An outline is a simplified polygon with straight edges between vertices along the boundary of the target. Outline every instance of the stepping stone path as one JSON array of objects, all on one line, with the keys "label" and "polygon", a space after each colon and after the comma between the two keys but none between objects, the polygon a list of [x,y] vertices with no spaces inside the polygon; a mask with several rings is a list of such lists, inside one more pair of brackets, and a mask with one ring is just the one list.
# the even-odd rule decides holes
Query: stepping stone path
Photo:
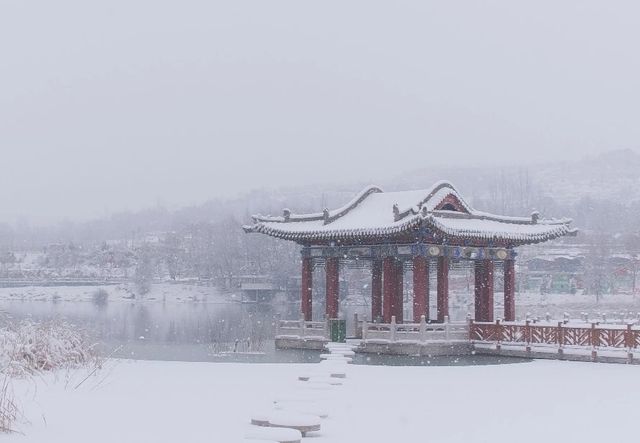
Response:
[{"label": "stepping stone path", "polygon": [[352,362],[352,358],[355,354],[353,346],[337,343],[330,343],[326,345],[327,353],[319,355],[322,360],[314,371],[303,374],[298,377],[297,391],[292,394],[279,396],[274,402],[274,411],[261,414],[256,414],[251,417],[251,426],[245,435],[245,443],[301,443],[301,439],[309,432],[319,432],[321,428],[321,421],[329,415],[327,409],[320,405],[318,401],[328,400],[328,392],[342,385],[346,375],[346,365]]}]

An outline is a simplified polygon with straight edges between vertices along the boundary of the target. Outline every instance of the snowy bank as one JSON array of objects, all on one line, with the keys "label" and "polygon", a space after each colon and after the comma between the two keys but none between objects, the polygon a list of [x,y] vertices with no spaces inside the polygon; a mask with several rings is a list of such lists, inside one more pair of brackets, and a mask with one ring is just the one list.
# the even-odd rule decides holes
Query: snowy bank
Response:
[{"label": "snowy bank", "polygon": [[[640,390],[638,367],[615,365],[534,361],[536,362],[495,366],[425,367],[349,366],[349,376],[342,385],[322,395],[331,415],[323,420],[321,434],[308,439],[319,443],[411,441],[428,439],[440,443],[469,441],[484,442],[507,442],[572,441],[593,442],[630,440],[632,431],[623,423],[634,423],[637,411],[635,394]],[[14,435],[6,438],[7,442],[97,443],[154,441],[159,442],[187,441],[193,443],[240,442],[252,414],[272,407],[272,400],[294,389],[298,377],[315,366],[298,365],[144,362],[117,360],[75,391],[71,384],[46,377],[36,382],[21,382],[14,388],[30,422],[21,426],[25,436]]]}]

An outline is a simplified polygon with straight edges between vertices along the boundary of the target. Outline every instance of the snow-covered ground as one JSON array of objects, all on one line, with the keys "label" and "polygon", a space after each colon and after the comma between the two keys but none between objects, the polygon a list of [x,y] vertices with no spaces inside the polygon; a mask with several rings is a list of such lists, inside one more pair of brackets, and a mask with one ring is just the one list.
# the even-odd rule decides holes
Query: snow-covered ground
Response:
[{"label": "snow-covered ground", "polygon": [[[637,414],[637,394],[640,390],[640,368],[633,366],[543,361],[490,366],[446,367],[410,367],[348,366],[345,384],[311,395],[325,396],[330,416],[322,422],[321,432],[304,439],[320,443],[412,441],[453,442],[530,442],[551,441],[611,442],[632,441]],[[33,381],[18,381],[15,391],[30,423],[20,427],[24,434],[2,438],[6,442],[91,443],[134,442],[240,442],[252,413],[270,410],[273,399],[296,390],[297,376],[309,372],[313,365],[296,365],[114,361],[75,390],[82,373],[74,374],[71,381],[62,373],[55,382],[52,375]]]}]

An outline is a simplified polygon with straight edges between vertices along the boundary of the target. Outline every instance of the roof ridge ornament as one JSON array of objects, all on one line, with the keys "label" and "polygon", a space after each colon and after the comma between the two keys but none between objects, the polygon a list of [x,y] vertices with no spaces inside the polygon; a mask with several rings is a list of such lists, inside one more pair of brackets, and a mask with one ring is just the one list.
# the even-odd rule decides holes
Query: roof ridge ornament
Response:
[{"label": "roof ridge ornament", "polygon": [[531,214],[531,224],[537,224],[540,218],[540,213],[537,211],[533,211]]},{"label": "roof ridge ornament", "polygon": [[323,214],[324,225],[331,223],[330,222],[330,216],[329,209],[324,207],[322,215]]},{"label": "roof ridge ornament", "polygon": [[283,217],[285,222],[289,222],[290,220],[291,213],[290,209],[286,208],[284,208],[283,211]]},{"label": "roof ridge ornament", "polygon": [[394,221],[396,221],[400,220],[400,212],[399,207],[397,203],[396,202],[393,206],[393,209]]}]

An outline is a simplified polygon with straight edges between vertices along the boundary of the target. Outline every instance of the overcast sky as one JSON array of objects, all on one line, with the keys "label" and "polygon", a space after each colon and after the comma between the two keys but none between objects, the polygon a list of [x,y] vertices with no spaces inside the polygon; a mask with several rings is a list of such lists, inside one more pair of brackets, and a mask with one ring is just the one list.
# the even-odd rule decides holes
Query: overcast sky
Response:
[{"label": "overcast sky", "polygon": [[255,187],[383,177],[432,164],[510,162],[528,162],[593,154],[613,148],[640,148],[640,25],[640,1],[378,1],[175,0],[42,1],[0,0],[0,221],[26,216],[35,221],[92,217],[124,209],[137,209],[161,203],[176,205],[196,203],[217,196],[230,196]]}]

